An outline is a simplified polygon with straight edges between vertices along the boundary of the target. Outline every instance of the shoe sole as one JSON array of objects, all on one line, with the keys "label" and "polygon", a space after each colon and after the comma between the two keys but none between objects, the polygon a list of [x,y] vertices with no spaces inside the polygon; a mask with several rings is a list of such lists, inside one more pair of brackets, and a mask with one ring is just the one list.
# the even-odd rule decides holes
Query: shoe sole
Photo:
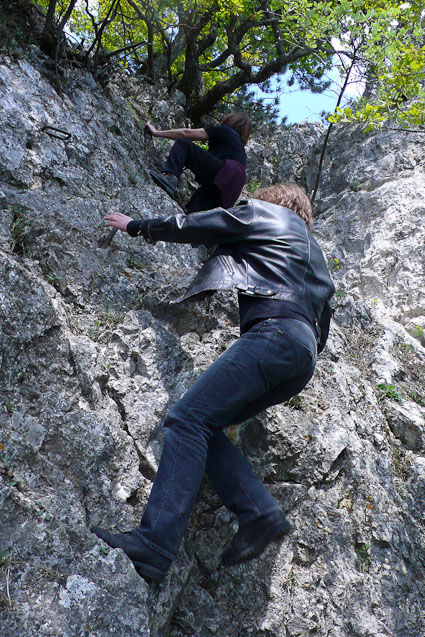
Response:
[{"label": "shoe sole", "polygon": [[249,547],[243,550],[230,561],[222,561],[222,566],[227,567],[233,566],[252,559],[259,556],[266,549],[269,544],[280,541],[290,531],[291,526],[288,521],[285,520],[280,526],[268,529],[266,529],[262,536]]},{"label": "shoe sole", "polygon": [[131,558],[124,550],[121,546],[114,546],[110,542],[110,534],[99,527],[92,527],[90,530],[100,539],[106,543],[110,548],[114,549],[118,548],[124,552],[133,564],[138,574],[149,581],[160,582],[165,578],[166,573],[162,570],[145,563],[133,560]]},{"label": "shoe sole", "polygon": [[132,560],[132,562],[138,574],[144,578],[151,580],[155,582],[160,582],[164,579],[166,574],[162,571],[145,563]]},{"label": "shoe sole", "polygon": [[176,195],[176,189],[174,189],[159,175],[152,172],[149,172],[150,175],[155,184],[162,188],[171,198],[175,199]]}]

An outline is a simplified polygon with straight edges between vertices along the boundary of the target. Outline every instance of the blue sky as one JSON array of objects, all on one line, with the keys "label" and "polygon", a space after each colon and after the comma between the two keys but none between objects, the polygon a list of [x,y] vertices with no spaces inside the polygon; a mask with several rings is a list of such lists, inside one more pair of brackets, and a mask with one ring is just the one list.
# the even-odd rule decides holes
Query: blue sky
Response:
[{"label": "blue sky", "polygon": [[[338,76],[338,73],[335,68],[328,76],[333,82],[329,89],[322,94],[312,93],[309,91],[301,90],[296,82],[292,87],[285,85],[283,75],[282,84],[282,88],[280,92],[279,108],[280,116],[287,117],[286,123],[289,124],[300,122],[306,120],[310,122],[321,120],[320,113],[324,111],[328,113],[332,113],[336,106],[340,90],[341,82]],[[341,106],[343,107],[347,100],[354,96],[361,94],[363,86],[360,82],[352,81],[347,88]],[[267,99],[268,95],[262,94],[263,97]]]},{"label": "blue sky", "polygon": [[287,118],[286,123],[288,124],[300,122],[306,120],[311,122],[320,120],[320,114],[322,111],[331,112],[336,108],[337,96],[328,92],[328,94],[314,94],[309,91],[302,91],[294,86],[281,96],[279,107],[280,115]]}]

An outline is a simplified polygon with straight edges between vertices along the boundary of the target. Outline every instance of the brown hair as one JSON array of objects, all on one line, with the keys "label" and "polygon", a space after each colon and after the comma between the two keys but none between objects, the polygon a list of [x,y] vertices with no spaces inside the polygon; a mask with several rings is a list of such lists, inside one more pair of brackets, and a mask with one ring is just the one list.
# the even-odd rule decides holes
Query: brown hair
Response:
[{"label": "brown hair", "polygon": [[240,136],[244,145],[246,145],[251,134],[253,126],[253,124],[249,116],[245,113],[232,112],[231,114],[225,115],[219,123],[221,125],[226,125],[235,130]]},{"label": "brown hair", "polygon": [[259,188],[254,195],[255,198],[288,208],[295,212],[300,218],[304,220],[308,227],[311,228],[313,223],[312,216],[312,209],[310,201],[302,189],[294,183],[284,183]]}]

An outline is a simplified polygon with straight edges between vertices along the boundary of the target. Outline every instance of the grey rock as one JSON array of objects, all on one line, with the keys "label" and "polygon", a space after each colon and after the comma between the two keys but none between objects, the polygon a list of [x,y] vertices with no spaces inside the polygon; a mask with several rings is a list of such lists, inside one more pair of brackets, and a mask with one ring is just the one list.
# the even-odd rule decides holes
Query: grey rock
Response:
[{"label": "grey rock", "polygon": [[[0,207],[0,592],[2,635],[129,636],[329,636],[418,637],[425,633],[423,602],[425,556],[423,538],[425,392],[423,219],[425,187],[422,137],[387,131],[365,135],[356,127],[337,126],[331,135],[315,209],[315,235],[324,249],[337,289],[331,335],[310,384],[294,401],[274,408],[229,432],[288,515],[293,529],[280,545],[270,546],[261,558],[227,570],[219,568],[220,556],[238,526],[205,481],[180,551],[163,584],[149,587],[120,550],[110,550],[88,530],[94,524],[121,531],[138,525],[158,466],[165,411],[239,334],[236,296],[222,293],[184,305],[173,303],[209,252],[202,248],[158,243],[155,247],[120,234],[106,250],[98,246],[107,233],[102,218],[107,211],[124,211],[135,217],[152,217],[180,213],[180,207],[151,182],[146,169],[167,152],[142,134],[142,123],[155,114],[161,127],[182,126],[183,97],[117,72],[103,91],[86,72],[68,74],[62,97],[49,85],[43,70],[44,57],[33,47],[27,60],[0,59]],[[250,187],[290,179],[313,190],[324,131],[320,124],[280,127],[270,139],[255,135],[248,147]],[[73,136],[66,142],[50,137],[42,128],[47,125],[61,127]]]},{"label": "grey rock", "polygon": [[320,124],[303,122],[292,126],[282,125],[271,132],[265,134],[261,131],[256,131],[247,146],[247,156],[248,160],[247,173],[247,186],[248,194],[252,194],[257,187],[269,185],[275,183],[289,181],[295,182],[305,187],[306,177],[305,170],[309,162],[309,158],[312,151],[322,134],[324,127]]}]

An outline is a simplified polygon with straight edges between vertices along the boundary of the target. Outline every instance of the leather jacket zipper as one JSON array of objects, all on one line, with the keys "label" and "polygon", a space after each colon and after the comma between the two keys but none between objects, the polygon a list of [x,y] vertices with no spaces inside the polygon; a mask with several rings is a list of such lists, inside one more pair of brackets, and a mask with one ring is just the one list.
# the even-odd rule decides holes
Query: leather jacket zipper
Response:
[{"label": "leather jacket zipper", "polygon": [[221,261],[224,265],[229,274],[233,275],[235,271],[234,270],[231,265],[227,259],[224,255],[219,255],[219,257]]}]

